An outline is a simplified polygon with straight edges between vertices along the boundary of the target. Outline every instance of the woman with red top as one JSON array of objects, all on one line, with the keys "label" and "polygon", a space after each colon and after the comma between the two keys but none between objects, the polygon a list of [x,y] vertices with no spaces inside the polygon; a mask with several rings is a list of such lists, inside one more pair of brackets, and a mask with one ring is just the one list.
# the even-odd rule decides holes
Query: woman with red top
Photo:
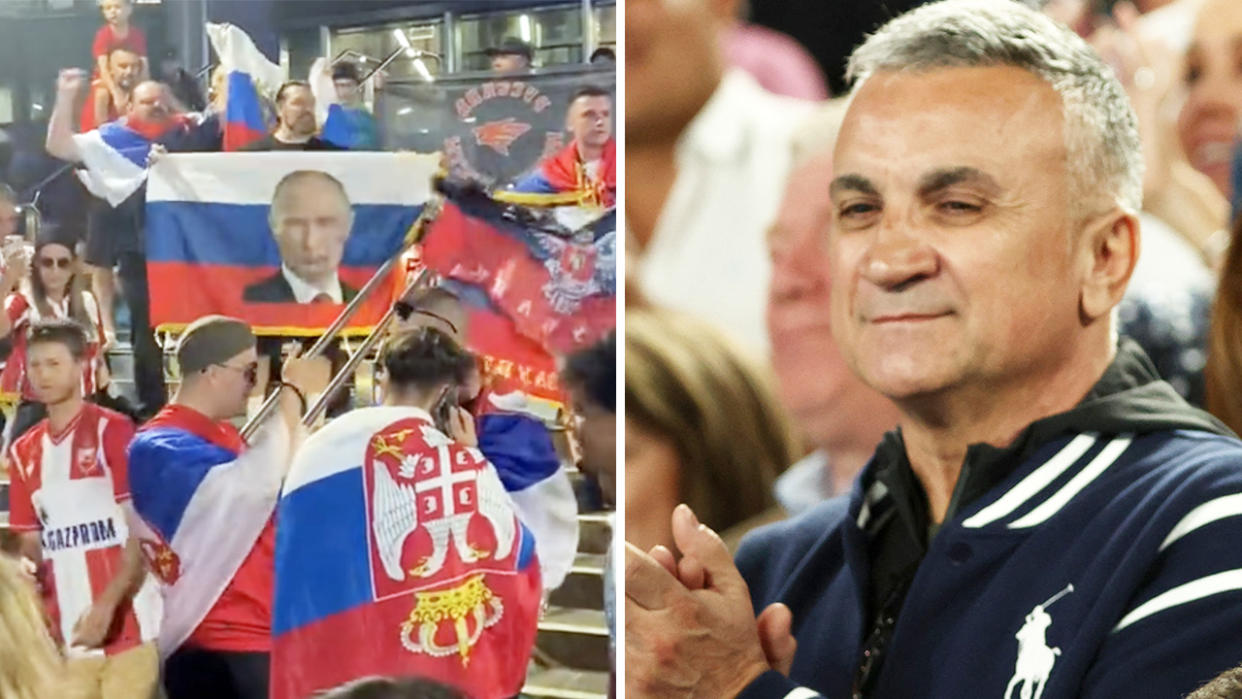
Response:
[{"label": "woman with red top", "polygon": [[125,91],[114,82],[109,62],[111,52],[122,47],[141,57],[143,77],[150,75],[146,35],[138,28],[129,24],[133,9],[131,0],[100,0],[99,4],[105,23],[96,33],[92,46],[92,56],[95,62],[93,79],[99,79],[112,94],[114,106],[125,104]]},{"label": "woman with red top", "polygon": [[86,328],[91,341],[82,379],[84,395],[89,396],[108,384],[107,370],[100,351],[103,341],[102,321],[96,299],[76,273],[78,265],[72,237],[68,232],[50,224],[43,227],[31,262],[26,262],[20,253],[12,251],[5,255],[6,268],[0,276],[0,293],[4,293],[4,312],[0,314],[0,338],[13,336],[13,349],[0,375],[0,392],[6,395],[20,394],[20,402],[5,439],[8,445],[45,416],[44,406],[36,400],[26,372],[25,360],[26,350],[25,334],[32,321],[49,318],[72,318]]}]

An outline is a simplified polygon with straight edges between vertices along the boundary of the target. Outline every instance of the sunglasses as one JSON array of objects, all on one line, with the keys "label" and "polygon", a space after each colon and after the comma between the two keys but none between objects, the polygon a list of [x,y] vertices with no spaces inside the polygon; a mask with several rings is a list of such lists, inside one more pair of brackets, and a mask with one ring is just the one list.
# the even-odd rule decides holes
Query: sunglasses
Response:
[{"label": "sunglasses", "polygon": [[40,266],[46,269],[58,268],[63,269],[68,269],[72,264],[72,258],[57,258],[41,257],[39,261]]},{"label": "sunglasses", "polygon": [[253,385],[257,383],[258,373],[258,362],[252,362],[243,367],[238,367],[220,363],[214,365],[235,371],[242,372],[244,377],[249,384]]}]

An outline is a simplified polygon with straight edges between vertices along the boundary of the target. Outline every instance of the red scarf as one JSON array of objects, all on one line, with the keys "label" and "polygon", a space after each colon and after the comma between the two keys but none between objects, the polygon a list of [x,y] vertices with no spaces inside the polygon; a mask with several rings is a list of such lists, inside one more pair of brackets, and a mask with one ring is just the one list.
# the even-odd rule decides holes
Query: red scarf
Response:
[{"label": "red scarf", "polygon": [[175,114],[163,121],[153,121],[143,120],[132,116],[126,117],[125,126],[153,143],[175,129],[186,129],[190,123],[189,118],[181,114]]},{"label": "red scarf", "polygon": [[583,203],[606,207],[615,206],[616,179],[616,144],[614,139],[609,139],[604,147],[598,181],[588,181],[585,168],[580,159],[576,140],[553,156],[544,161],[541,169],[549,184],[559,192],[581,192],[585,195]]}]

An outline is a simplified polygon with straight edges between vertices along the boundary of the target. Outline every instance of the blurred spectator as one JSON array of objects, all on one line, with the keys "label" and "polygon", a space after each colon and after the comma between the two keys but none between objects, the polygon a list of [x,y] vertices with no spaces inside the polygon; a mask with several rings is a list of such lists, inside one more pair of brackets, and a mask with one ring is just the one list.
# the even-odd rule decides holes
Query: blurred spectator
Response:
[{"label": "blurred spectator", "polygon": [[24,244],[10,245],[5,247],[5,271],[0,277],[0,293],[4,294],[5,312],[0,315],[0,336],[14,338],[13,350],[0,375],[0,391],[19,394],[20,401],[4,443],[11,444],[28,429],[46,416],[46,408],[38,398],[27,367],[26,333],[34,323],[49,319],[72,319],[84,327],[88,337],[87,355],[82,367],[81,383],[87,396],[106,386],[109,381],[101,350],[104,342],[102,318],[95,296],[85,288],[85,281],[77,274],[79,265],[74,249],[74,232],[55,225],[44,225],[30,260]]},{"label": "blurred spectator", "polygon": [[22,563],[6,554],[0,554],[0,695],[8,699],[46,699],[63,695],[53,689],[60,689],[57,683],[64,672],[64,664],[48,632],[47,626],[30,577],[21,568]]},{"label": "blurred spectator", "polygon": [[577,419],[576,435],[583,451],[581,467],[584,472],[599,483],[607,508],[615,507],[616,497],[616,337],[615,332],[595,345],[571,355],[565,362],[564,379]]},{"label": "blurred spectator", "polygon": [[81,377],[92,358],[85,329],[74,320],[58,319],[35,322],[27,339],[29,369],[37,398],[47,407],[47,416],[8,449],[7,459],[12,480],[11,526],[20,533],[22,554],[41,565],[40,577],[45,605],[55,636],[65,646],[65,695],[111,699],[155,699],[160,664],[154,641],[159,631],[160,605],[154,582],[148,578],[133,525],[138,520],[129,502],[126,450],[135,430],[128,417],[84,402]]},{"label": "blurred spectator", "polygon": [[184,110],[192,112],[203,112],[206,108],[207,104],[199,87],[197,79],[183,67],[178,52],[174,49],[170,49],[163,54],[160,59],[158,80],[168,85],[173,97]]},{"label": "blurred spectator", "polygon": [[108,70],[111,76],[110,84],[100,79],[93,80],[83,106],[80,122],[80,131],[85,133],[105,123],[115,120],[128,109],[128,102],[132,91],[142,76],[142,57],[127,48],[119,47],[112,50],[108,58]]},{"label": "blurred spectator", "polygon": [[829,93],[839,95],[846,93],[845,69],[846,61],[851,51],[884,22],[928,1],[926,0],[885,0],[881,2],[858,2],[854,0],[827,0],[820,2],[807,2],[803,0],[753,0],[750,9],[750,21],[786,34],[802,45],[817,61],[827,80]]},{"label": "blurred spectator", "polygon": [[505,37],[498,46],[492,47],[485,51],[491,62],[491,71],[496,74],[501,75],[525,72],[530,70],[533,66],[533,50],[530,44],[515,37]]},{"label": "blurred spectator", "polygon": [[[358,66],[351,62],[343,61],[332,67],[332,77],[337,100],[341,106],[343,121],[334,132],[342,135],[331,141],[337,145],[353,150],[379,150],[379,137],[377,124],[374,116],[367,109],[363,101],[363,90]],[[326,132],[328,124],[324,124]]]},{"label": "blurred spectator", "polygon": [[719,532],[731,548],[750,528],[784,517],[771,492],[776,478],[797,456],[796,443],[768,381],[724,337],[702,322],[674,311],[628,310],[625,331],[625,528],[627,540],[645,551],[658,544],[673,549],[670,517],[677,503],[688,503],[704,524]]},{"label": "blurred spectator", "polygon": [[0,181],[0,242],[8,236],[17,234],[19,225],[19,217],[18,208],[20,203],[16,192],[8,185]]},{"label": "blurred spectator", "polygon": [[310,85],[306,81],[292,80],[283,84],[276,93],[275,102],[277,113],[277,127],[269,136],[249,144],[240,150],[247,151],[278,151],[285,150],[298,151],[344,150],[342,147],[323,140],[317,136],[318,126],[316,122],[315,107],[316,101]]},{"label": "blurred spectator", "polygon": [[768,28],[746,22],[750,3],[746,0],[738,0],[737,14],[739,21],[727,34],[725,49],[729,64],[746,71],[759,82],[763,88],[774,94],[810,100],[822,100],[828,97],[823,73],[813,58],[798,42],[787,35]]},{"label": "blurred spectator", "polygon": [[612,48],[606,47],[599,47],[592,52],[589,61],[593,67],[602,68],[610,68],[615,67],[616,61],[616,53]]},{"label": "blurred spectator", "polygon": [[786,511],[794,515],[832,496],[847,492],[859,470],[866,464],[884,433],[898,422],[895,404],[862,382],[848,367],[833,338],[830,320],[828,255],[825,232],[833,214],[828,190],[832,177],[832,150],[846,103],[840,99],[818,110],[799,132],[795,151],[801,162],[792,170],[785,196],[769,235],[773,274],[767,317],[772,346],[772,360],[782,401],[811,451],[777,479],[775,496]]},{"label": "blurred spectator", "polygon": [[115,49],[123,48],[139,56],[141,64],[140,76],[149,76],[147,40],[141,29],[131,25],[130,21],[133,9],[131,0],[101,0],[99,4],[105,23],[96,33],[92,46],[92,55],[95,61],[93,78],[101,80],[102,84],[112,95],[114,105],[123,105],[127,94],[122,87],[113,80],[113,74],[110,68],[110,56]]},{"label": "blurred spectator", "polygon": [[396,679],[376,677],[358,679],[336,688],[316,695],[316,699],[469,699],[465,694],[453,687],[429,679],[415,678]]},{"label": "blurred spectator", "polygon": [[791,163],[791,141],[794,130],[811,108],[811,103],[769,95],[743,70],[726,69],[720,43],[733,21],[732,3],[691,0],[675,3],[635,0],[626,4],[626,155],[629,172],[642,174],[627,181],[626,217],[629,230],[627,252],[642,294],[653,303],[682,310],[712,322],[761,356],[769,350],[763,310],[771,273],[764,236],[776,213]]},{"label": "blurred spectator", "polygon": [[1242,113],[1242,74],[1237,67],[1237,46],[1242,40],[1242,4],[1231,0],[1206,0],[1199,11],[1185,63],[1183,82],[1187,91],[1186,100],[1178,119],[1178,131],[1182,147],[1192,166],[1209,177],[1221,193],[1228,197],[1232,193],[1231,172],[1232,157],[1238,136],[1239,118]]},{"label": "blurred spectator", "polygon": [[1232,240],[1225,257],[1224,266],[1211,312],[1210,337],[1205,375],[1206,385],[1206,406],[1209,411],[1228,425],[1235,433],[1242,434],[1242,394],[1239,390],[1242,385],[1242,345],[1237,341],[1242,335],[1242,217],[1234,221]]}]

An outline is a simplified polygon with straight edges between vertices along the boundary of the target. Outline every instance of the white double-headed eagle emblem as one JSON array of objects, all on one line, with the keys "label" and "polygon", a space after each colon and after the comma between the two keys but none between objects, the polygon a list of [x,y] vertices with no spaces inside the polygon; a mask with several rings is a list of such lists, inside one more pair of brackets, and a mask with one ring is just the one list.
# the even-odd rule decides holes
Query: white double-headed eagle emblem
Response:
[{"label": "white double-headed eagle emblem", "polygon": [[[396,478],[391,474],[387,465],[378,459],[373,460],[374,484],[372,503],[372,526],[376,548],[385,574],[394,581],[404,581],[408,575],[428,579],[443,568],[451,543],[462,563],[473,563],[486,558],[498,560],[508,557],[514,544],[517,524],[501,481],[492,468],[477,468],[485,458],[474,448],[450,450],[451,440],[435,428],[421,424],[421,436],[432,453],[408,454],[398,445],[388,444],[382,434],[375,438],[376,455],[386,454],[400,460]],[[432,552],[407,571],[401,563],[406,540],[421,524],[431,537]],[[495,533],[496,549],[491,552],[481,550],[468,540],[468,528],[476,512],[488,521]],[[408,432],[389,435],[400,442]]]}]

